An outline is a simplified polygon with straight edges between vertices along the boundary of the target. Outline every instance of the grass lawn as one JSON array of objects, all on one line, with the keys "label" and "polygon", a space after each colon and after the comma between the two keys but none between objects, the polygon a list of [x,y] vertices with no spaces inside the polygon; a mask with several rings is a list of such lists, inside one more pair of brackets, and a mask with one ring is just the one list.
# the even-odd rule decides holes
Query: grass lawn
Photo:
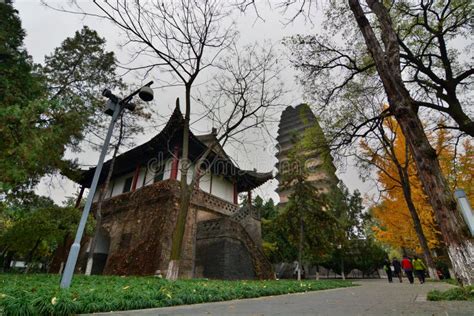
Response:
[{"label": "grass lawn", "polygon": [[30,275],[0,275],[0,314],[11,315],[67,315],[79,313],[87,313],[137,309],[209,302],[302,292],[353,286],[350,281],[334,280],[307,280],[300,282],[293,280],[263,281],[227,281],[198,279],[190,280],[181,280],[173,282],[153,277],[86,276],[78,275],[74,277],[72,287],[68,290],[59,290],[59,276],[42,274]]},{"label": "grass lawn", "polygon": [[437,301],[446,300],[450,301],[457,300],[461,300],[474,301],[474,286],[467,286],[463,287],[457,287],[449,289],[444,291],[435,290],[428,292],[427,299],[431,301]]}]

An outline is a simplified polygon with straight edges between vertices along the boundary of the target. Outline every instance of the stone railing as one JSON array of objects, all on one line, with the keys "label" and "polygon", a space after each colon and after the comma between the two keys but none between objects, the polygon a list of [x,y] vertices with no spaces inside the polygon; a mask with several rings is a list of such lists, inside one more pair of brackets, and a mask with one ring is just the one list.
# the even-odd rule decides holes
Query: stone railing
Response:
[{"label": "stone railing", "polygon": [[231,219],[240,223],[241,222],[246,218],[250,216],[257,220],[260,220],[260,215],[258,211],[255,207],[251,207],[246,206],[242,207],[236,212],[232,215],[231,214]]},{"label": "stone railing", "polygon": [[210,210],[216,212],[229,216],[231,216],[236,213],[239,209],[238,205],[227,201],[200,190],[193,192],[192,203]]}]

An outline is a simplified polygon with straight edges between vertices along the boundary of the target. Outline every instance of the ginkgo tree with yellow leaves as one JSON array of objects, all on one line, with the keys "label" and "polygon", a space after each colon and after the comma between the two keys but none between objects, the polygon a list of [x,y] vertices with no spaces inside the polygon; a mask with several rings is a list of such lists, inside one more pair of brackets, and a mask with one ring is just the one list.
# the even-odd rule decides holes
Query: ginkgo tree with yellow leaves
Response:
[{"label": "ginkgo tree with yellow leaves", "polygon": [[[397,246],[406,248],[405,243],[409,242],[418,244],[425,260],[431,277],[436,279],[437,277],[434,261],[428,242],[425,231],[428,230],[424,227],[416,205],[414,196],[419,196],[412,187],[413,179],[413,165],[410,161],[410,157],[407,144],[404,140],[397,122],[392,118],[388,117],[372,131],[373,142],[363,141],[361,145],[364,153],[359,157],[360,161],[370,166],[375,166],[377,170],[377,177],[380,184],[382,196],[382,202],[376,206],[373,212],[376,213],[374,217],[377,219],[377,213],[382,213],[384,219],[388,218],[393,221],[396,217],[401,217],[401,220],[397,221],[390,231],[384,225],[380,225],[382,233],[391,232],[387,235],[392,236],[391,240],[395,241]],[[414,235],[410,236],[406,230],[410,228],[414,231]],[[401,207],[406,209],[407,213],[400,212]],[[431,230],[436,234],[436,226]],[[432,238],[432,240],[437,240],[437,238]],[[433,216],[426,216],[429,218]]]},{"label": "ginkgo tree with yellow leaves", "polygon": [[[417,176],[414,162],[409,152],[408,147],[397,123],[394,119],[386,118],[383,124],[373,132],[375,141],[371,142],[365,141],[361,143],[363,154],[358,158],[364,163],[377,167],[377,177],[381,190],[381,201],[372,208],[372,213],[378,224],[373,229],[377,238],[381,241],[395,248],[410,249],[423,254],[431,276],[437,278],[431,251],[443,247],[439,230],[435,219],[433,210]],[[463,149],[456,153],[455,147],[452,143],[453,136],[445,129],[440,129],[437,133],[433,133],[430,137],[438,154],[444,174],[449,180],[452,188],[457,187],[465,188],[471,198],[472,194],[469,184],[473,177],[472,146],[468,139],[463,144]]]}]

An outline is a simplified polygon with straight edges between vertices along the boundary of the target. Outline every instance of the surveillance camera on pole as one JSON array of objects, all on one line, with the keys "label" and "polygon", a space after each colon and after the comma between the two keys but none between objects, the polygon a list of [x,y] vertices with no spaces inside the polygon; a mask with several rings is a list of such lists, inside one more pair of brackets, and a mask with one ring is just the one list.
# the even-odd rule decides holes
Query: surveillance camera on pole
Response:
[{"label": "surveillance camera on pole", "polygon": [[106,114],[112,116],[108,131],[102,148],[97,166],[94,175],[86,203],[79,223],[74,242],[71,247],[63,274],[61,279],[60,288],[69,288],[71,283],[74,271],[77,261],[80,249],[80,244],[92,203],[97,187],[103,164],[110,141],[115,123],[121,112],[124,108],[134,111],[135,105],[130,102],[134,96],[138,94],[143,101],[148,102],[153,99],[153,91],[149,86],[154,82],[152,81],[121,100],[106,88],[101,94],[108,99],[107,104]]}]

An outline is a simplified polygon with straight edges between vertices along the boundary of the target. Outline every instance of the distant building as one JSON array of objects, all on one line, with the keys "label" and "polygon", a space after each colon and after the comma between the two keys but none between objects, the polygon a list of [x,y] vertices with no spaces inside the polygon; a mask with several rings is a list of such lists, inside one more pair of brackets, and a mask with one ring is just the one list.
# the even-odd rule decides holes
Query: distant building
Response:
[{"label": "distant building", "polygon": [[[142,275],[166,274],[171,251],[172,234],[176,223],[180,200],[180,184],[181,149],[184,121],[178,106],[163,130],[149,141],[122,154],[116,158],[112,179],[102,207],[102,224],[101,233],[94,255],[93,274]],[[210,171],[201,177],[192,196],[186,224],[179,272],[181,277],[200,277],[230,279],[273,278],[272,267],[261,250],[261,239],[260,218],[254,209],[246,207],[239,208],[237,197],[240,192],[249,192],[272,178],[272,174],[239,169],[227,155],[219,143],[209,156]],[[215,133],[199,136],[190,132],[189,145],[189,159],[195,162],[216,139]],[[79,183],[84,187],[90,187],[95,167],[84,173]],[[99,191],[103,187],[110,160],[104,166],[94,201],[98,201]],[[84,272],[88,248],[85,244],[78,267]],[[189,182],[192,177],[194,166],[189,167]]]},{"label": "distant building", "polygon": [[281,181],[282,175],[286,172],[291,172],[288,155],[294,147],[297,141],[301,140],[306,131],[310,128],[316,129],[314,134],[319,138],[314,141],[318,144],[317,148],[310,151],[305,152],[306,160],[305,166],[309,171],[308,180],[314,185],[315,189],[321,192],[326,192],[332,184],[337,184],[338,180],[335,174],[336,170],[331,157],[324,134],[315,116],[307,104],[300,104],[295,107],[289,106],[282,112],[277,139],[278,143],[278,151],[276,155],[278,162],[276,166],[278,170],[277,178],[280,183],[277,190],[280,200],[280,207],[287,203],[292,191],[291,187],[283,187]]}]

